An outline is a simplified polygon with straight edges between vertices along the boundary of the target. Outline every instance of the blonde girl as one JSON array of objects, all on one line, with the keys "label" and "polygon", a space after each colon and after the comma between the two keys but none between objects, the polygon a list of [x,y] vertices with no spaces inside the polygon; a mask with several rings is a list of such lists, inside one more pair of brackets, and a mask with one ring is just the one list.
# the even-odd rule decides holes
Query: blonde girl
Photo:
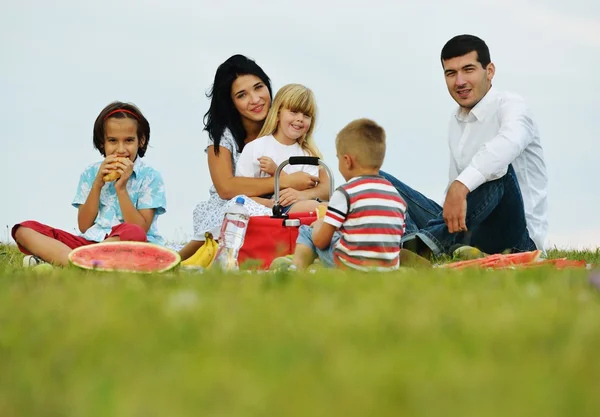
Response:
[{"label": "blonde girl", "polygon": [[[236,166],[236,176],[260,178],[273,176],[278,165],[293,156],[322,156],[314,141],[313,135],[316,119],[317,107],[313,92],[308,88],[299,84],[288,84],[281,88],[276,95],[265,121],[258,138],[245,146]],[[302,171],[319,178],[319,182],[324,183],[327,187],[312,188],[301,191],[290,188],[286,188],[281,191],[279,203],[284,208],[284,212],[298,212],[313,211],[319,203],[319,199],[328,199],[328,195],[321,195],[327,192],[329,179],[319,167],[311,165],[288,165],[281,174],[287,175]],[[269,207],[273,206],[275,202],[269,196],[257,197],[254,200]]]}]

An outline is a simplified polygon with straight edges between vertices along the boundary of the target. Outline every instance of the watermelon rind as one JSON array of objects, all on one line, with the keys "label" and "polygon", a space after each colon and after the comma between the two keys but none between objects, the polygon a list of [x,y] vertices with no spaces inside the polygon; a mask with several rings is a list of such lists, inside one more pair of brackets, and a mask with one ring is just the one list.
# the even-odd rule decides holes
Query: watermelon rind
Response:
[{"label": "watermelon rind", "polygon": [[[71,251],[68,256],[70,264],[79,268],[87,270],[114,272],[126,272],[147,274],[162,273],[171,270],[180,264],[181,258],[178,252],[160,245],[144,242],[118,241],[112,242],[103,242],[82,246]],[[154,251],[159,251],[172,257],[173,259],[170,263],[156,269],[149,271],[145,271],[135,268],[134,262],[131,267],[106,268],[101,265],[85,263],[78,259],[78,255],[87,251],[100,249],[104,252],[111,248],[120,249],[125,247],[133,248],[133,253],[138,250],[150,249]]]}]

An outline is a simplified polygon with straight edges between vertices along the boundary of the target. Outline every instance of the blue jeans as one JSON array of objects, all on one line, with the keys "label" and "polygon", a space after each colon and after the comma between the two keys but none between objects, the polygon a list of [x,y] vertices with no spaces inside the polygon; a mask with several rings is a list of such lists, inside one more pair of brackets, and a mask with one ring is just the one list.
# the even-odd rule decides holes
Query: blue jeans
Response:
[{"label": "blue jeans", "polygon": [[301,244],[310,248],[315,252],[323,265],[328,268],[334,268],[335,264],[333,254],[334,248],[341,236],[340,232],[335,232],[332,238],[331,244],[326,249],[320,249],[315,246],[312,237],[312,227],[305,225],[301,225],[299,228],[299,234],[296,243]]},{"label": "blue jeans", "polygon": [[527,230],[522,196],[513,166],[509,165],[506,175],[499,179],[487,182],[468,194],[467,199],[466,225],[469,232],[450,233],[442,217],[443,211],[441,206],[387,173],[380,171],[381,175],[390,181],[407,203],[406,233],[401,242],[405,243],[417,237],[421,239],[435,255],[445,253],[449,254],[451,248],[458,243],[474,246],[487,253],[500,253],[508,249],[515,252],[535,250],[536,248]]}]

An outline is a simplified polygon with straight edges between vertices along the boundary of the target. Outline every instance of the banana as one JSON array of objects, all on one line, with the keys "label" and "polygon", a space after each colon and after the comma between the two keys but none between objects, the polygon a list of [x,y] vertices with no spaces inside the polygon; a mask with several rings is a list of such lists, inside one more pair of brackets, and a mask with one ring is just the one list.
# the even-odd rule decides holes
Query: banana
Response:
[{"label": "banana", "polygon": [[212,235],[206,237],[205,243],[202,247],[206,247],[201,256],[198,262],[202,267],[207,268],[212,262],[215,256],[216,252],[215,248],[212,242],[213,242]]},{"label": "banana", "polygon": [[207,247],[206,241],[197,251],[196,253],[189,258],[182,262],[181,261],[181,265],[195,265],[193,266],[199,265],[199,261],[203,254],[206,250],[208,246]]},{"label": "banana", "polygon": [[206,267],[207,269],[211,268],[212,265],[216,256],[218,247],[218,243],[210,235],[210,238],[207,237],[208,242],[212,245],[214,253],[209,263]]},{"label": "banana", "polygon": [[212,235],[208,231],[205,235],[205,240],[203,245],[198,249],[196,253],[186,260],[181,263],[184,266],[190,266],[206,268],[210,267],[215,257],[217,248],[217,244]]}]

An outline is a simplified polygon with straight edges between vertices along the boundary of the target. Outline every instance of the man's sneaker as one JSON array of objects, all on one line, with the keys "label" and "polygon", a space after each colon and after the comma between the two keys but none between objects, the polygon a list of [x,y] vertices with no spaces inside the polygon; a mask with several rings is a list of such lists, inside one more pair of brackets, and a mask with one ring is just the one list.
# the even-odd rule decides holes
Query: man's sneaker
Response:
[{"label": "man's sneaker", "polygon": [[451,253],[453,259],[462,260],[469,260],[482,258],[489,255],[475,247],[466,245],[457,245],[456,247],[452,248]]},{"label": "man's sneaker", "polygon": [[33,255],[26,255],[23,259],[23,267],[27,268],[32,267],[34,267],[42,264],[46,264],[48,263],[44,261],[38,257]]}]

